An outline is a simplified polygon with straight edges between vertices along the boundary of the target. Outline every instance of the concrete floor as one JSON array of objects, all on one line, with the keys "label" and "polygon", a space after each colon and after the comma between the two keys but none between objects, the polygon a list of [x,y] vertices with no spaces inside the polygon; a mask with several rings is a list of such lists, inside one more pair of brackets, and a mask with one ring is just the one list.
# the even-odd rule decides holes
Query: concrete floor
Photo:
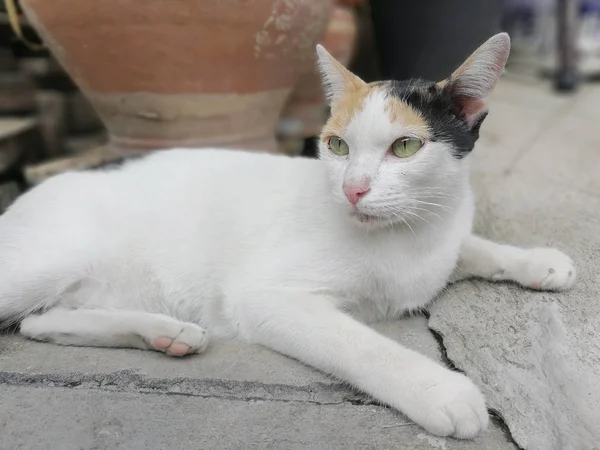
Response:
[{"label": "concrete floor", "polygon": [[[17,336],[0,336],[0,449],[304,449],[500,450],[522,448],[530,450],[593,450],[600,440],[600,270],[600,86],[587,86],[575,96],[555,97],[546,85],[504,77],[497,90],[474,157],[473,176],[479,199],[478,230],[490,239],[527,246],[554,245],[571,255],[576,263],[579,278],[572,292],[557,294],[529,292],[510,285],[470,281],[451,286],[432,308],[430,321],[421,316],[376,327],[398,341],[466,371],[484,390],[491,406],[502,417],[474,442],[432,437],[393,410],[369,403],[369,399],[290,359],[261,348],[230,342],[215,342],[204,355],[175,360],[153,352],[62,347],[27,341]],[[435,330],[443,344],[436,340],[428,327]]]}]

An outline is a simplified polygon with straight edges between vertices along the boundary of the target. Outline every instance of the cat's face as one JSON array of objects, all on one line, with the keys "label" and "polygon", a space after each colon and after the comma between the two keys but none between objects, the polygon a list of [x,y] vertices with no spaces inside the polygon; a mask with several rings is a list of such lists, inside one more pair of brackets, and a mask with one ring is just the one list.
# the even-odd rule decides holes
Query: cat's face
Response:
[{"label": "cat's face", "polygon": [[499,34],[487,41],[448,79],[438,83],[413,80],[408,82],[390,81],[367,84],[341,66],[321,46],[318,50],[320,66],[331,107],[331,116],[323,129],[319,143],[320,158],[327,163],[334,198],[348,208],[348,214],[359,223],[372,227],[403,223],[410,227],[429,222],[456,204],[456,197],[468,174],[464,159],[471,151],[478,137],[479,128],[486,114],[485,99],[494,87],[507,59],[510,45],[507,34]]}]

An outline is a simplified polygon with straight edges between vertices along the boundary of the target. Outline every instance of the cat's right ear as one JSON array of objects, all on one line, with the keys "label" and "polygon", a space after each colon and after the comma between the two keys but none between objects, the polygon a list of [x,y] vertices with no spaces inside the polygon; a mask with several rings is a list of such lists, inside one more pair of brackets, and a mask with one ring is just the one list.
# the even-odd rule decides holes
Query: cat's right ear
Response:
[{"label": "cat's right ear", "polygon": [[500,78],[510,53],[510,39],[508,33],[499,33],[489,39],[478,48],[448,79],[437,84],[442,88],[450,93],[459,111],[470,124],[480,123],[487,110],[486,101]]},{"label": "cat's right ear", "polygon": [[330,105],[342,96],[346,92],[350,90],[357,89],[367,84],[365,82],[348,70],[339,62],[321,45],[317,45],[317,62],[322,77],[324,90],[327,100]]}]

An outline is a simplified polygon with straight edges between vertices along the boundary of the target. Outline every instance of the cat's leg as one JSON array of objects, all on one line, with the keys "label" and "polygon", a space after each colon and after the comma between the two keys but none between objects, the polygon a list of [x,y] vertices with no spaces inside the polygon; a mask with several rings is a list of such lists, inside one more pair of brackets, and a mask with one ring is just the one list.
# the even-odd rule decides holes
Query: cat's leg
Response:
[{"label": "cat's leg", "polygon": [[70,309],[55,307],[42,314],[28,316],[22,321],[20,332],[31,339],[51,342],[62,345],[135,348],[155,350],[174,356],[183,356],[189,354],[202,352],[208,344],[208,337],[204,329],[192,323],[182,322],[164,315],[144,312],[88,309]]},{"label": "cat's leg", "polygon": [[565,290],[571,287],[576,277],[576,271],[571,259],[559,250],[552,248],[535,248],[527,249],[495,243],[476,236],[472,235],[463,240],[459,262],[451,281],[457,281],[461,279],[475,277],[496,281],[512,281],[529,288],[539,290]]},{"label": "cat's leg", "polygon": [[329,298],[310,294],[291,293],[288,289],[254,292],[244,292],[233,298],[233,321],[238,324],[240,336],[248,341],[260,344],[299,360],[349,383],[380,401],[399,410],[431,433],[442,436],[454,436],[460,438],[472,438],[488,425],[488,417],[484,398],[479,389],[464,375],[450,370],[419,353],[406,348],[394,341],[383,336],[334,307]]}]

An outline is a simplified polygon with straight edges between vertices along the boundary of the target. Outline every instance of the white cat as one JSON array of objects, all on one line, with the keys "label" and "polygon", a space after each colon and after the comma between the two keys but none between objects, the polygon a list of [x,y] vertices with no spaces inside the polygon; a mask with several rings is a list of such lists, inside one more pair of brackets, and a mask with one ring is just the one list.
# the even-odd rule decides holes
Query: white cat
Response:
[{"label": "white cat", "polygon": [[425,307],[451,280],[471,276],[514,281],[529,288],[558,290],[571,287],[576,273],[570,258],[555,249],[523,249],[492,243],[471,234],[474,205],[469,180],[469,156],[486,112],[484,102],[497,82],[508,56],[510,43],[507,34],[497,34],[480,47],[450,78],[442,82],[383,82],[367,84],[346,70],[320,46],[317,51],[333,113],[320,138],[320,161],[230,150],[178,149],[158,152],[115,170],[62,174],[25,193],[0,219],[0,318],[6,325],[21,321],[21,333],[31,338],[66,345],[129,347],[156,350],[177,356],[204,351],[210,335],[236,338],[263,345],[300,360],[349,383],[397,409],[430,432],[440,436],[475,437],[489,422],[483,395],[469,379],[373,331],[362,323],[397,317],[408,311]]}]

